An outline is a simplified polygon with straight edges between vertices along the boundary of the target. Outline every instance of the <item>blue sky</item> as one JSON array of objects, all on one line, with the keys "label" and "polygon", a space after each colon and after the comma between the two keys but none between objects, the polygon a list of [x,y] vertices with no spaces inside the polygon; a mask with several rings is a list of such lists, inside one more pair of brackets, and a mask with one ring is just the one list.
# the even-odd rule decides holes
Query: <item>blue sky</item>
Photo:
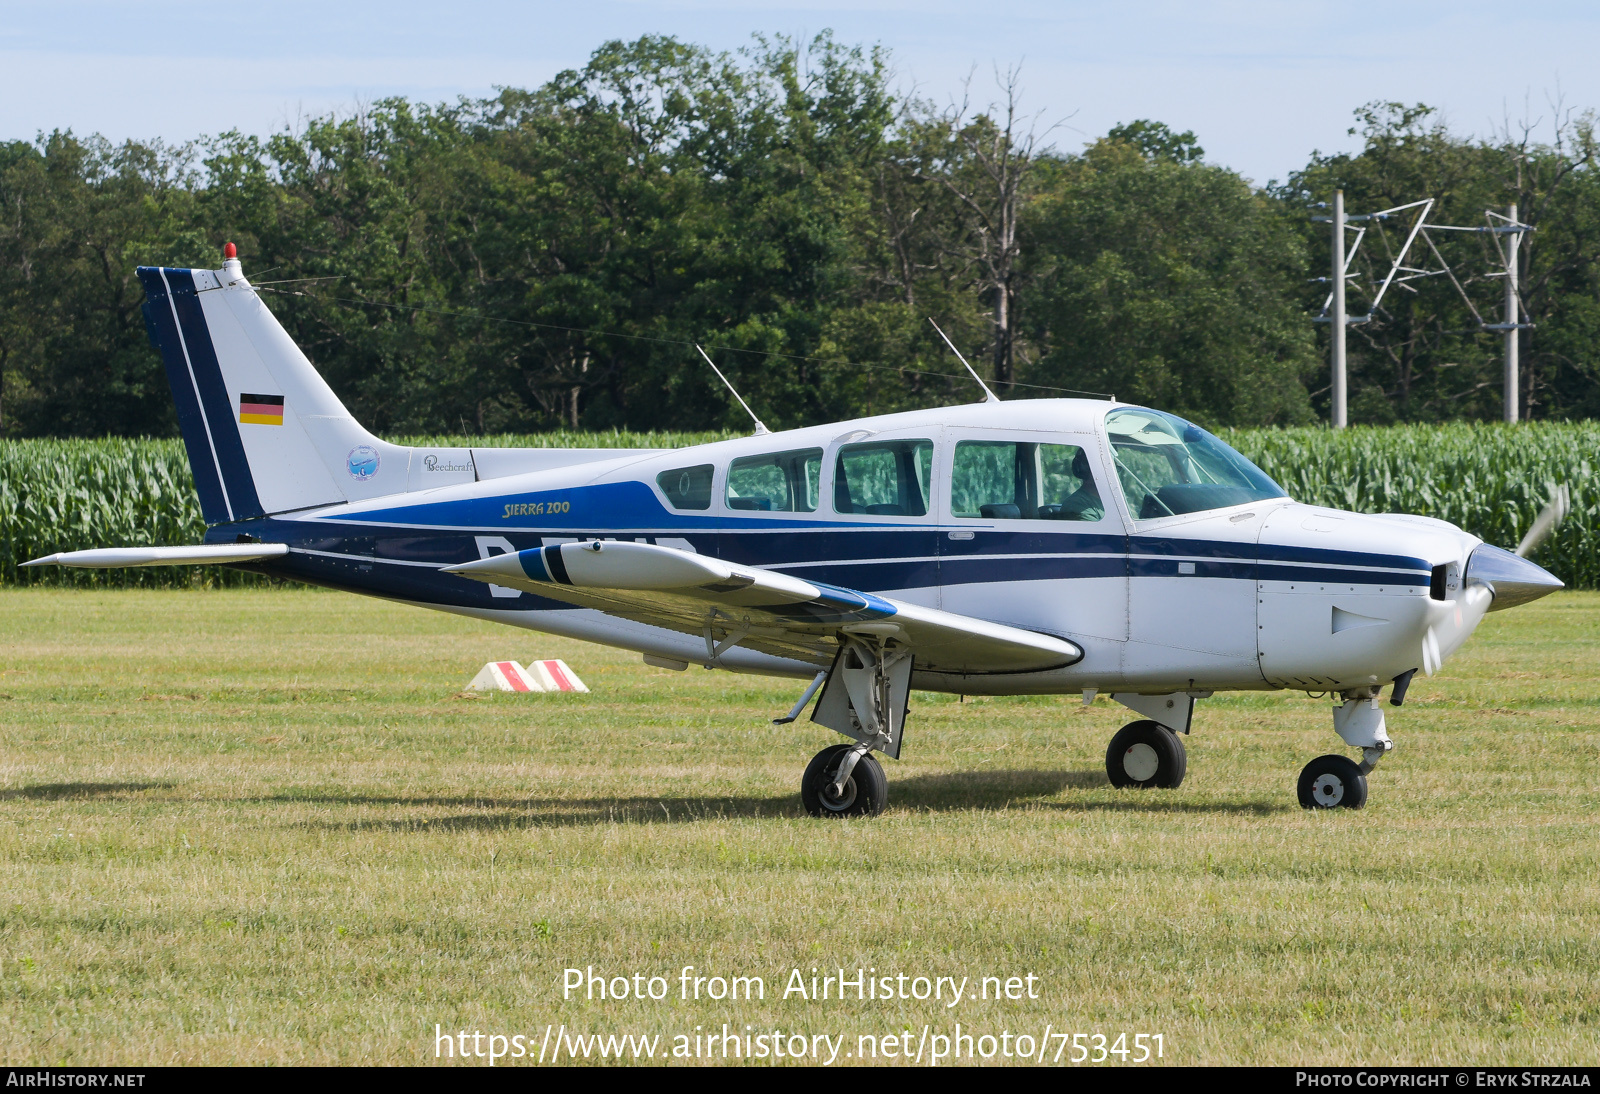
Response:
[{"label": "blue sky", "polygon": [[1197,133],[1210,158],[1261,182],[1286,175],[1314,150],[1348,149],[1352,109],[1373,99],[1429,102],[1460,132],[1484,134],[1510,120],[1552,118],[1548,99],[1559,91],[1572,108],[1600,107],[1600,5],[1572,3],[1392,2],[1099,2],[1015,0],[996,6],[938,0],[791,0],[767,3],[726,0],[589,0],[555,3],[281,0],[259,5],[0,0],[0,139],[28,138],[52,128],[178,141],[231,128],[263,133],[310,115],[397,93],[430,101],[488,94],[495,85],[533,86],[564,68],[577,67],[604,40],[660,32],[720,49],[738,49],[756,32],[809,36],[830,27],[843,42],[881,43],[892,52],[899,81],[941,102],[959,94],[970,72],[975,100],[994,95],[994,68],[1021,63],[1026,105],[1063,124],[1052,137],[1070,150],[1118,122],[1146,116]]}]

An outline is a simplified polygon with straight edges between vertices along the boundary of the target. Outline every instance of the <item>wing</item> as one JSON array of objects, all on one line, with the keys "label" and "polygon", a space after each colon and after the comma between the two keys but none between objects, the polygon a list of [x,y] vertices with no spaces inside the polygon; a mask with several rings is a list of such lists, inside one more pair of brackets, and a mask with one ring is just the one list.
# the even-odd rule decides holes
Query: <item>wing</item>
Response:
[{"label": "wing", "polygon": [[442,568],[444,572],[522,590],[638,622],[705,637],[710,660],[732,644],[825,667],[832,661],[840,632],[893,638],[914,652],[919,670],[948,673],[1000,673],[1038,671],[1070,665],[1083,658],[1083,649],[1063,638],[910,604],[754,567],[743,566],[664,546],[627,541],[599,540],[551,545]]},{"label": "wing", "polygon": [[110,548],[57,553],[27,562],[22,566],[37,566],[54,564],[78,568],[118,568],[181,565],[202,565],[245,562],[285,556],[288,551],[287,545],[280,544],[239,544],[154,547]]}]

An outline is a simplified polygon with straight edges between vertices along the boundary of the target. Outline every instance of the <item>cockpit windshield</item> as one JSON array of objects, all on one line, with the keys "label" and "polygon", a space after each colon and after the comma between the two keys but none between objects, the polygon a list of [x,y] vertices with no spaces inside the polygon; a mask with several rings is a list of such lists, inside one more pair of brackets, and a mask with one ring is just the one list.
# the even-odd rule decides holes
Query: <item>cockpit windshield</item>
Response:
[{"label": "cockpit windshield", "polygon": [[1176,416],[1142,408],[1123,408],[1112,411],[1105,420],[1118,477],[1132,516],[1142,520],[1204,511],[1286,496],[1286,492],[1251,462],[1210,433]]}]

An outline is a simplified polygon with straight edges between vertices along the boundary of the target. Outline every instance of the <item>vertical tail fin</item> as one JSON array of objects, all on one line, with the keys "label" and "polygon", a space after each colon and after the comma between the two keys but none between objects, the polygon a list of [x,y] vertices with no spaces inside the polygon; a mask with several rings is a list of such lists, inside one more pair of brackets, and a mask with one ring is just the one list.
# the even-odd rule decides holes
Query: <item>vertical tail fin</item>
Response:
[{"label": "vertical tail fin", "polygon": [[220,271],[141,267],[137,271],[146,293],[144,314],[151,341],[163,358],[206,522],[213,524],[406,491],[410,450],[380,441],[357,423],[244,278],[239,261],[230,255]]}]

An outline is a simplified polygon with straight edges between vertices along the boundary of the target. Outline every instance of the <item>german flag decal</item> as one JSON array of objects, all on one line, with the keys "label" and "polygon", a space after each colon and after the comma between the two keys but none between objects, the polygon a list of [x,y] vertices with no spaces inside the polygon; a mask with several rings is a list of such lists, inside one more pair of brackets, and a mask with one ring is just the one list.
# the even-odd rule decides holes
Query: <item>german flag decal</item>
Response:
[{"label": "german flag decal", "polygon": [[281,426],[283,422],[284,404],[284,397],[280,395],[252,394],[245,393],[240,395],[239,420],[241,424],[255,424]]}]

